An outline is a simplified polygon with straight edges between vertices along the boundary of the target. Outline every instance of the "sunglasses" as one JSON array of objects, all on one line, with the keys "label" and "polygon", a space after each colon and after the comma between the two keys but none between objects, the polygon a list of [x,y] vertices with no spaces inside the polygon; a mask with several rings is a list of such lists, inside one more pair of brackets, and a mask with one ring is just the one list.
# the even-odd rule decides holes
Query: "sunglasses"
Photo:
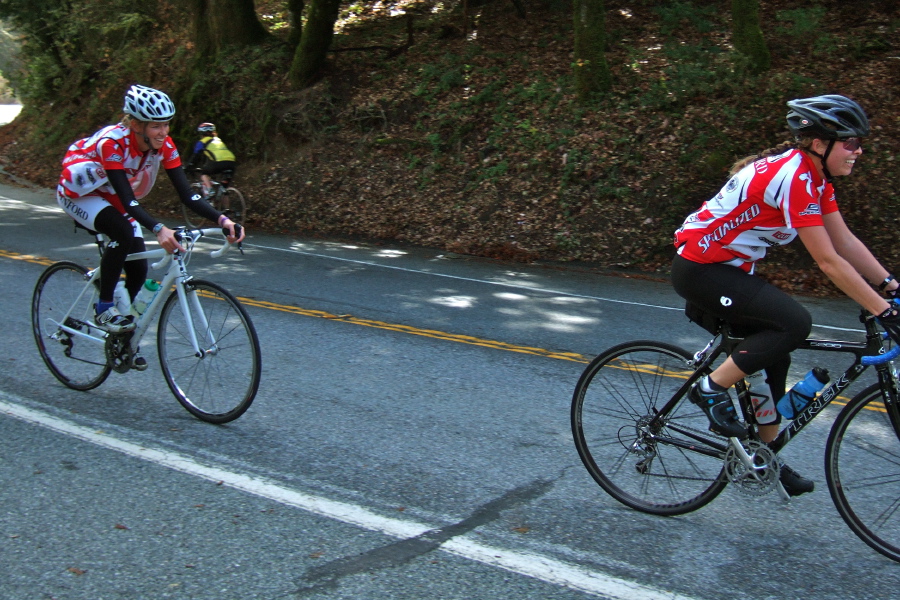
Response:
[{"label": "sunglasses", "polygon": [[861,139],[857,137],[853,137],[842,140],[842,144],[844,149],[851,152],[855,151],[861,148]]}]

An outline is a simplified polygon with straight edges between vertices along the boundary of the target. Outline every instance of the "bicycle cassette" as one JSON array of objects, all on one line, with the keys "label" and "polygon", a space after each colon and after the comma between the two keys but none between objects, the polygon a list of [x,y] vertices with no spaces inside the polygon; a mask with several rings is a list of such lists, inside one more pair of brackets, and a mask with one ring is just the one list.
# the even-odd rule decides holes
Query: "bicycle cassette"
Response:
[{"label": "bicycle cassette", "polygon": [[726,475],[730,483],[736,486],[738,490],[745,494],[757,496],[765,495],[775,489],[780,475],[780,467],[775,454],[766,444],[758,441],[744,442],[744,449],[749,457],[752,467],[747,465],[740,455],[733,447],[729,447],[726,453],[725,460]]}]

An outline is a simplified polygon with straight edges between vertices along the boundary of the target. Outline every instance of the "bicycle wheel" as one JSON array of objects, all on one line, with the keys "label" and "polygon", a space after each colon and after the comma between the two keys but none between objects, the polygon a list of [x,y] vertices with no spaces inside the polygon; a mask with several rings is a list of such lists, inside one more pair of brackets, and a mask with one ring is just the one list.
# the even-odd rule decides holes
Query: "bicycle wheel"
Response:
[{"label": "bicycle wheel", "polygon": [[826,478],[830,493],[838,511],[851,530],[872,548],[891,559],[900,562],[900,408],[884,404],[879,384],[875,384],[856,395],[838,415],[832,427],[826,446],[825,458]]},{"label": "bicycle wheel", "polygon": [[[193,228],[211,227],[215,224],[203,218],[192,211],[188,207],[182,203],[181,208],[187,226]],[[201,194],[202,196],[203,190],[202,183],[196,182],[191,184],[191,190],[193,194]],[[214,204],[212,197],[206,199],[212,204]]]},{"label": "bicycle wheel", "polygon": [[[32,304],[32,318],[33,332],[41,357],[54,376],[67,387],[83,391],[92,389],[103,383],[110,374],[111,368],[107,363],[105,351],[105,333],[94,325],[93,320],[98,293],[95,286],[85,289],[87,269],[73,262],[64,261],[53,264],[40,275],[34,290]],[[84,335],[64,331],[59,325],[64,325]]]},{"label": "bicycle wheel", "polygon": [[236,223],[243,225],[246,221],[246,204],[243,194],[236,188],[230,187],[225,189],[222,197],[222,201],[220,209],[225,213]]},{"label": "bicycle wheel", "polygon": [[[211,423],[226,423],[239,417],[249,408],[258,390],[261,372],[260,347],[255,329],[246,311],[234,296],[217,284],[201,280],[191,280],[185,284],[189,316],[187,320],[177,293],[173,292],[166,300],[161,312],[158,329],[158,347],[160,363],[169,388],[181,404],[194,416]],[[198,357],[195,353],[191,338],[193,333],[203,354]]]},{"label": "bicycle wheel", "polygon": [[[650,341],[636,341],[615,346],[594,359],[584,371],[575,389],[571,412],[573,435],[580,458],[595,481],[608,493],[623,504],[640,511],[658,515],[679,515],[698,509],[716,497],[727,484],[723,459],[726,440],[708,432],[708,421],[703,412],[684,397],[651,429],[647,424],[673,396],[693,372],[687,363],[691,355],[676,346]],[[718,442],[718,450],[703,441]]]}]

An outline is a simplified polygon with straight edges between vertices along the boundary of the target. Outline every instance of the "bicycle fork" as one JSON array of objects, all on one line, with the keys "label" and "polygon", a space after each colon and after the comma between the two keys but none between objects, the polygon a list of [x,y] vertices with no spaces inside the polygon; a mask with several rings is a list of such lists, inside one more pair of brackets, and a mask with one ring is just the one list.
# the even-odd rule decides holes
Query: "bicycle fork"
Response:
[{"label": "bicycle fork", "polygon": [[[200,298],[196,290],[188,291],[187,281],[177,281],[176,286],[179,304],[188,326],[188,334],[196,358],[202,359],[209,355],[216,355],[219,350],[218,345],[205,314],[200,303]],[[205,349],[201,346],[196,334],[198,328],[194,326],[195,319],[199,321],[207,339],[204,341],[209,345]]]}]

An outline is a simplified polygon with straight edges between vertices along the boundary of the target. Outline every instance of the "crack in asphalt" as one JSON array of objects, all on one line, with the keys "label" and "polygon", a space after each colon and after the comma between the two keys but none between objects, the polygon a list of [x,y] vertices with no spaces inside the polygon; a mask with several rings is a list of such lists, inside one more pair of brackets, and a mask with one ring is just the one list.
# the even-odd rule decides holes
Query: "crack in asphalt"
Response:
[{"label": "crack in asphalt", "polygon": [[500,517],[502,512],[540,497],[547,493],[554,484],[553,481],[537,480],[509,491],[503,495],[480,506],[468,517],[452,525],[427,531],[417,536],[397,541],[354,556],[344,557],[309,569],[299,584],[298,589],[290,594],[299,598],[337,587],[342,579],[352,575],[401,566],[416,558],[433,551],[452,538],[463,535]]}]

